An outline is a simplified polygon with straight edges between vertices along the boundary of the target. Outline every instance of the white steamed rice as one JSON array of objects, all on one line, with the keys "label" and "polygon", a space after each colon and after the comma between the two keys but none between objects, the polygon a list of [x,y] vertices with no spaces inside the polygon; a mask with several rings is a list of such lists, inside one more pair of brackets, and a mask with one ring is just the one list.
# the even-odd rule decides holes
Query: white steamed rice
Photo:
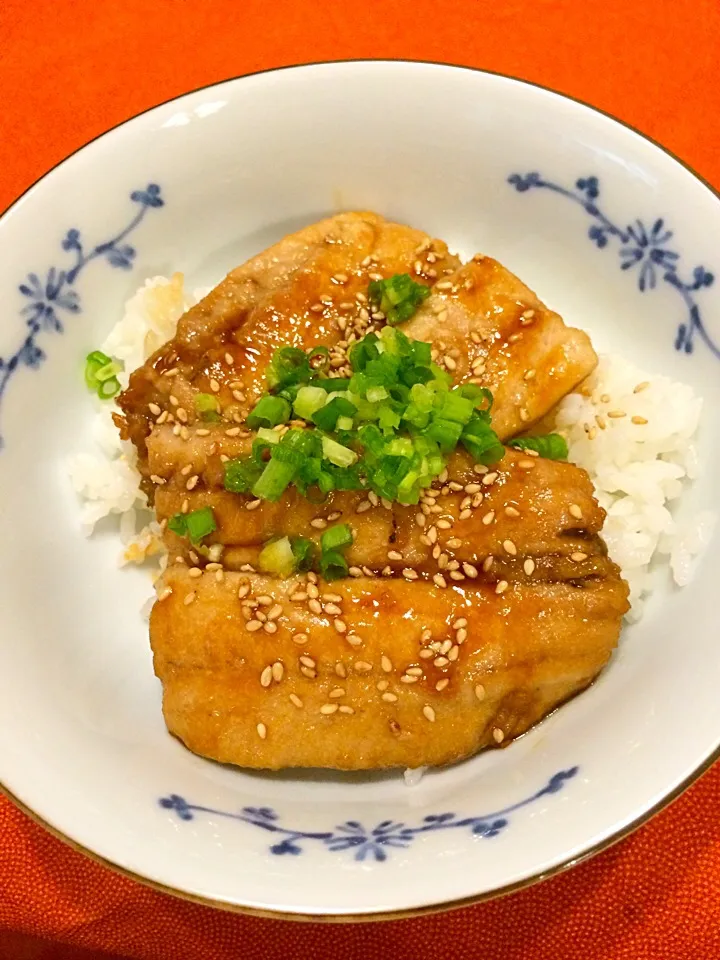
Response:
[{"label": "white steamed rice", "polygon": [[[672,512],[684,490],[698,472],[694,440],[703,404],[689,386],[640,371],[622,357],[606,355],[580,393],[571,394],[560,403],[555,428],[567,437],[571,460],[587,470],[595,486],[599,502],[609,513],[603,532],[611,557],[618,563],[631,588],[632,619],[638,619],[659,567],[669,569],[677,585],[688,583],[693,559],[709,539],[714,517],[705,513],[679,528]],[[139,490],[134,447],[120,440],[111,418],[112,405],[99,403],[93,430],[93,449],[74,456],[69,465],[70,476],[81,501],[81,521],[88,536],[101,518],[119,514],[119,530],[124,547],[120,563],[143,562],[147,557],[163,553],[159,528],[148,510],[144,494]],[[179,317],[206,292],[185,293],[182,273],[169,278],[155,277],[147,281],[126,304],[124,314],[100,349],[124,362],[126,372],[120,375],[121,384],[163,343],[174,335]]]}]

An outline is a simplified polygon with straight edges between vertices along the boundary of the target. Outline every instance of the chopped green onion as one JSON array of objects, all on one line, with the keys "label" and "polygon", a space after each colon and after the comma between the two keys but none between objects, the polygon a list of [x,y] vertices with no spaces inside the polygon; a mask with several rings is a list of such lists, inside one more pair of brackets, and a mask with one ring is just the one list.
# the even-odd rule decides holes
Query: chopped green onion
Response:
[{"label": "chopped green onion", "polygon": [[187,536],[193,544],[197,544],[205,537],[216,530],[217,526],[212,508],[207,506],[186,514],[178,513],[168,519],[168,528],[180,536]]},{"label": "chopped green onion", "polygon": [[322,446],[323,456],[333,464],[339,467],[349,467],[356,463],[358,459],[358,455],[353,451],[328,437],[323,436],[322,441]]},{"label": "chopped green onion", "polygon": [[337,551],[328,551],[321,554],[319,565],[322,576],[328,582],[348,576],[349,569],[346,561],[342,554]]},{"label": "chopped green onion", "polygon": [[422,303],[428,296],[430,292],[427,287],[414,281],[409,274],[397,274],[383,280],[371,282],[368,289],[368,297],[386,316],[388,323],[392,325],[403,322],[412,317]]},{"label": "chopped green onion", "polygon": [[193,544],[197,544],[204,538],[216,530],[217,526],[212,508],[207,506],[186,514],[186,524],[189,537]]},{"label": "chopped green onion", "polygon": [[284,347],[275,351],[270,364],[266,370],[266,378],[271,391],[276,392],[285,387],[308,382],[311,378],[312,372],[307,354],[302,350],[292,347]]},{"label": "chopped green onion", "polygon": [[[251,489],[254,497],[271,501],[278,501],[292,480],[298,468],[298,463],[286,462],[273,458],[268,462],[259,478]],[[277,449],[282,449],[279,444]]]},{"label": "chopped green onion", "polygon": [[286,536],[280,539],[269,542],[262,549],[258,557],[258,566],[261,571],[285,579],[292,575],[296,568],[296,560],[290,539]]},{"label": "chopped green onion", "polygon": [[257,438],[264,441],[269,444],[276,444],[280,442],[281,436],[279,432],[273,429],[262,427],[257,430]]},{"label": "chopped green onion", "polygon": [[169,518],[167,524],[168,528],[179,536],[186,536],[187,534],[186,514],[178,513]]},{"label": "chopped green onion", "polygon": [[553,460],[563,460],[568,458],[568,447],[565,439],[561,434],[552,433],[548,435],[520,437],[510,441],[508,445],[517,449],[535,451],[542,457]]},{"label": "chopped green onion", "polygon": [[337,421],[340,416],[351,417],[357,412],[357,407],[348,400],[342,397],[338,396],[330,400],[321,407],[315,411],[311,418],[314,423],[321,429],[325,431],[334,431],[336,427]]},{"label": "chopped green onion", "polygon": [[284,398],[267,395],[260,399],[247,419],[247,424],[252,430],[261,427],[272,427],[285,423],[289,420],[291,412],[290,404]]},{"label": "chopped green onion", "polygon": [[92,390],[102,399],[110,399],[120,391],[121,386],[116,374],[123,369],[121,364],[115,361],[101,351],[94,351],[87,355],[84,375],[87,386]]},{"label": "chopped green onion", "polygon": [[336,431],[347,431],[352,430],[353,426],[353,418],[345,416],[339,416],[336,425]]},{"label": "chopped green onion", "polygon": [[259,478],[263,470],[263,465],[252,458],[238,458],[229,460],[224,463],[224,486],[226,490],[238,493],[246,493],[250,491]]},{"label": "chopped green onion", "polygon": [[291,538],[291,545],[295,561],[295,569],[298,571],[305,571],[311,569],[315,551],[315,545],[312,540],[302,537]]},{"label": "chopped green onion", "polygon": [[216,422],[220,420],[219,409],[219,403],[214,395],[205,393],[197,393],[194,399],[195,408],[201,419],[205,422]]},{"label": "chopped green onion", "polygon": [[353,536],[350,528],[348,524],[337,524],[325,530],[321,536],[321,547],[324,552],[344,548],[350,546],[353,542]]},{"label": "chopped green onion", "polygon": [[320,408],[326,404],[328,397],[327,392],[321,388],[313,385],[308,385],[300,388],[293,403],[294,414],[301,419],[311,420],[314,413]]}]

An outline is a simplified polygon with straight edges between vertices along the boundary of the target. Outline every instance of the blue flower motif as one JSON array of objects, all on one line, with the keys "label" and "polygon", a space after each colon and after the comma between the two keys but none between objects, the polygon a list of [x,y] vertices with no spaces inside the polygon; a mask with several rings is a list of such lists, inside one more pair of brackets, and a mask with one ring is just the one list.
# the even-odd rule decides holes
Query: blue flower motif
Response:
[{"label": "blue flower motif", "polygon": [[135,202],[147,207],[152,207],[156,208],[164,206],[164,201],[161,196],[160,187],[154,183],[150,183],[145,190],[136,190],[131,193],[131,199]]},{"label": "blue flower motif", "polygon": [[515,187],[516,190],[521,193],[529,190],[533,187],[542,186],[542,181],[538,172],[533,171],[525,175],[513,174],[508,177],[508,182]]},{"label": "blue flower motif", "polygon": [[77,293],[67,284],[67,273],[51,267],[44,282],[34,273],[29,274],[25,283],[20,284],[18,290],[31,301],[20,311],[26,318],[27,325],[34,334],[42,328],[59,332],[63,332],[63,326],[56,310],[62,310],[75,314],[81,310]]},{"label": "blue flower motif", "polygon": [[194,815],[189,805],[182,796],[175,794],[160,799],[159,804],[161,808],[175,811],[180,819],[185,821],[189,821],[193,819]]},{"label": "blue flower motif", "polygon": [[638,265],[640,269],[638,284],[641,291],[656,288],[656,268],[670,272],[680,255],[663,247],[673,236],[672,231],[664,229],[664,222],[660,217],[653,225],[649,232],[640,220],[633,225],[627,227],[627,235],[632,242],[620,249],[621,269],[626,270]]},{"label": "blue flower motif", "polygon": [[[36,370],[46,358],[45,352],[38,346],[36,338],[44,331],[63,333],[62,313],[77,314],[81,312],[81,301],[73,285],[81,272],[95,259],[104,258],[111,266],[126,269],[130,268],[136,255],[135,249],[124,241],[141,223],[149,209],[164,206],[159,185],[151,183],[144,190],[134,191],[130,197],[139,207],[124,228],[113,237],[86,252],[84,248],[80,231],[75,228],[68,229],[60,244],[63,251],[72,255],[72,262],[64,269],[51,267],[43,279],[36,273],[30,273],[18,287],[19,292],[27,301],[20,311],[29,333],[10,356],[0,357],[0,406],[13,374],[22,366]],[[0,434],[0,450],[4,442]]]},{"label": "blue flower motif", "polygon": [[591,176],[586,178],[581,178],[576,181],[576,185],[577,189],[586,195],[588,199],[593,200],[599,196],[599,182],[597,176]]},{"label": "blue flower motif", "polygon": [[329,849],[334,852],[350,849],[355,849],[354,860],[362,861],[368,858],[373,858],[380,863],[387,859],[387,853],[385,848],[407,848],[411,839],[404,824],[387,820],[382,822],[369,832],[358,821],[349,821],[336,827],[343,835],[333,835],[325,841]]},{"label": "blue flower motif", "polygon": [[119,246],[113,243],[107,244],[102,244],[95,248],[95,252],[100,255],[105,255],[108,261],[112,266],[124,269],[130,269],[137,251],[131,245],[123,245]]},{"label": "blue flower motif", "polygon": [[606,229],[603,226],[593,225],[588,230],[588,237],[601,249],[607,245],[608,241],[608,237]]},{"label": "blue flower motif", "polygon": [[245,807],[238,813],[189,804],[183,798],[173,794],[160,800],[160,807],[176,812],[181,819],[189,820],[195,811],[236,820],[280,836],[269,848],[271,854],[296,856],[304,852],[304,844],[309,841],[319,842],[332,853],[351,852],[356,861],[372,860],[379,863],[387,861],[391,849],[407,849],[418,836],[447,829],[465,829],[476,837],[487,839],[495,837],[509,825],[508,815],[527,806],[546,794],[557,792],[578,773],[578,766],[557,773],[536,793],[502,810],[482,816],[459,817],[453,812],[426,815],[415,827],[390,819],[381,821],[372,829],[366,829],[359,820],[349,820],[327,832],[310,832],[283,826],[280,816],[270,807]]},{"label": "blue flower motif", "polygon": [[82,249],[80,241],[80,232],[75,228],[68,230],[68,231],[61,245],[63,250],[67,251],[76,250],[80,250]]},{"label": "blue flower motif", "polygon": [[592,220],[587,232],[590,240],[600,249],[606,247],[611,239],[617,239],[621,245],[619,252],[622,269],[626,271],[638,266],[638,288],[643,293],[656,287],[658,276],[677,291],[687,311],[687,321],[679,325],[674,342],[675,348],[689,354],[693,352],[695,338],[699,337],[716,357],[720,360],[720,345],[715,342],[703,322],[699,306],[693,294],[712,285],[715,280],[714,274],[700,265],[693,268],[692,279],[687,281],[677,274],[681,255],[666,246],[674,235],[665,226],[663,218],[658,218],[649,229],[639,220],[624,229],[611,221],[595,203],[600,193],[599,179],[593,175],[576,179],[573,188],[544,179],[536,171],[524,175],[515,173],[508,177],[509,183],[522,193],[532,187],[540,187],[580,205]]}]

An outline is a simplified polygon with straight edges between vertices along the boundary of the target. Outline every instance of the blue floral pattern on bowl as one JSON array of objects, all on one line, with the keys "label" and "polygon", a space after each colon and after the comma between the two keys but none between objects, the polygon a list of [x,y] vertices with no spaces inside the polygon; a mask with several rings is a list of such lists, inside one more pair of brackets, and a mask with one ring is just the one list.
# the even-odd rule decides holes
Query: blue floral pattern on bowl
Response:
[{"label": "blue floral pattern on bowl", "polygon": [[579,771],[578,766],[555,773],[544,786],[529,797],[502,809],[482,815],[460,815],[450,812],[427,815],[415,826],[388,819],[383,820],[373,827],[367,827],[358,820],[349,820],[326,831],[305,831],[284,826],[278,813],[270,807],[244,807],[238,812],[226,811],[190,803],[177,793],[159,799],[160,808],[172,811],[183,821],[192,821],[197,814],[234,819],[277,835],[277,841],[268,848],[273,855],[301,855],[308,840],[317,842],[333,853],[352,851],[355,861],[370,859],[380,862],[387,861],[390,849],[407,849],[419,835],[450,829],[464,829],[474,836],[488,839],[497,836],[510,825],[509,815],[536,802],[543,797],[560,792]]},{"label": "blue floral pattern on bowl", "polygon": [[[61,244],[62,250],[71,255],[73,262],[67,267],[49,267],[42,276],[34,272],[29,273],[17,289],[27,302],[20,312],[25,322],[26,331],[18,348],[9,356],[0,357],[0,411],[9,384],[15,374],[23,367],[37,369],[47,357],[38,341],[43,333],[63,333],[65,318],[82,312],[81,300],[75,284],[82,271],[94,260],[103,259],[114,268],[131,269],[137,251],[125,241],[139,226],[150,209],[162,207],[164,203],[159,185],[151,182],[145,189],[132,191],[129,198],[138,208],[126,226],[110,239],[86,250],[80,231],[74,228],[68,230]],[[4,443],[0,432],[0,450]]]},{"label": "blue floral pattern on bowl", "polygon": [[720,348],[710,335],[703,322],[700,309],[695,295],[703,289],[713,286],[715,275],[701,265],[695,266],[689,278],[679,276],[680,254],[668,246],[674,235],[661,217],[648,226],[639,220],[622,227],[610,220],[596,202],[600,194],[599,178],[592,176],[579,178],[572,189],[543,178],[540,173],[534,171],[526,174],[512,173],[507,180],[520,194],[538,188],[557,193],[581,206],[592,219],[587,236],[600,249],[606,248],[612,239],[619,244],[620,268],[626,271],[636,269],[639,290],[643,293],[656,288],[659,279],[673,287],[681,297],[687,316],[678,326],[674,344],[676,350],[691,354],[694,348],[694,339],[697,335],[720,360]]}]

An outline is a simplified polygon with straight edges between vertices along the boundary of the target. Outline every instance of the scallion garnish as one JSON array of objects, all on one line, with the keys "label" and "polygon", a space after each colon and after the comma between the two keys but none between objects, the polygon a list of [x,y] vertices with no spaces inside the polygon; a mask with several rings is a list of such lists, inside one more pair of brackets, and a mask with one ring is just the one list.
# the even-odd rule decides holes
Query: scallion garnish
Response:
[{"label": "scallion garnish", "polygon": [[[348,358],[352,373],[350,378],[331,378],[311,368],[310,359],[326,353],[319,347],[307,352],[287,346],[275,352],[267,376],[270,392],[259,401],[246,422],[257,431],[250,456],[225,463],[225,489],[276,502],[291,483],[312,502],[321,502],[332,490],[369,490],[388,500],[412,505],[445,468],[449,456],[461,444],[476,461],[489,465],[502,457],[505,451],[491,425],[492,393],[474,383],[452,387],[452,377],[432,362],[430,345],[410,339],[395,327],[386,326],[379,334],[370,333],[352,347]],[[344,558],[331,557],[324,565],[331,571],[343,569]],[[283,432],[269,429],[289,422],[291,417],[308,428],[294,425]],[[407,287],[404,280],[387,288],[398,296]],[[337,548],[328,547],[325,553],[337,553]],[[417,300],[417,292],[408,298]]]},{"label": "scallion garnish", "polygon": [[561,434],[552,433],[544,435],[520,437],[510,441],[508,445],[520,450],[532,450],[538,453],[543,458],[554,460],[562,460],[568,458],[568,447],[565,439]]},{"label": "scallion garnish", "polygon": [[94,351],[87,355],[84,375],[87,386],[92,390],[102,399],[109,399],[113,397],[120,391],[121,387],[117,374],[123,369],[121,364],[115,361],[101,351]]},{"label": "scallion garnish", "polygon": [[409,274],[397,274],[386,279],[370,282],[368,290],[368,297],[385,315],[388,323],[394,325],[405,321],[412,317],[422,303],[428,296],[430,292],[429,288],[414,281]]},{"label": "scallion garnish", "polygon": [[195,394],[194,402],[195,408],[201,419],[206,422],[217,422],[221,419],[219,411],[219,403],[216,397],[212,394],[202,393]]},{"label": "scallion garnish", "polygon": [[284,579],[292,575],[296,568],[296,561],[290,540],[287,536],[270,542],[263,547],[258,557],[258,566],[260,571],[280,577]]},{"label": "scallion garnish", "polygon": [[247,418],[247,424],[252,429],[263,427],[270,428],[284,423],[290,418],[290,404],[283,397],[267,395],[260,399],[250,414]]},{"label": "scallion garnish", "polygon": [[168,519],[168,528],[180,536],[187,536],[193,544],[197,544],[205,537],[216,530],[217,526],[212,508],[207,506],[185,514],[179,512]]},{"label": "scallion garnish", "polygon": [[344,548],[352,544],[353,540],[353,536],[348,524],[337,524],[325,530],[321,536],[321,547],[323,551],[327,551]]}]

